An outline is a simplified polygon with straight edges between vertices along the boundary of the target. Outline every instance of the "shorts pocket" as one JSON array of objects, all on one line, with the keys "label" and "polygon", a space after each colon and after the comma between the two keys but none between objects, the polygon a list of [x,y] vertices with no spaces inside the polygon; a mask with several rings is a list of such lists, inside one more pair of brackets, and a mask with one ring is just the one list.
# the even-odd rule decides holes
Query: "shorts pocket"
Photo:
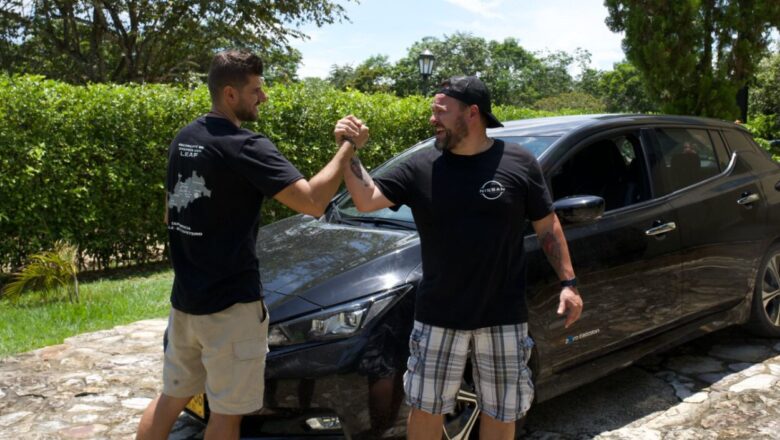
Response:
[{"label": "shorts pocket", "polygon": [[526,336],[520,340],[520,348],[522,351],[522,358],[526,366],[530,360],[531,356],[532,356],[533,348],[535,344],[533,340],[530,336]]},{"label": "shorts pocket", "polygon": [[518,385],[517,389],[518,393],[517,399],[518,405],[517,410],[516,419],[521,419],[530,408],[535,394],[532,372],[528,364],[532,355],[534,344],[532,337],[528,336],[520,339],[520,347],[523,363],[520,367],[518,381]]},{"label": "shorts pocket", "polygon": [[265,355],[266,349],[260,337],[247,340],[239,341],[233,343],[233,349],[234,355],[237,360],[248,360],[257,359]]},{"label": "shorts pocket", "polygon": [[267,307],[263,300],[259,301],[260,309],[260,314],[259,318],[261,325],[266,323],[269,319],[269,312]]},{"label": "shorts pocket", "polygon": [[419,364],[421,356],[421,349],[420,347],[421,341],[424,335],[422,327],[415,324],[409,338],[409,356],[407,364],[407,369],[411,372],[415,372]]}]

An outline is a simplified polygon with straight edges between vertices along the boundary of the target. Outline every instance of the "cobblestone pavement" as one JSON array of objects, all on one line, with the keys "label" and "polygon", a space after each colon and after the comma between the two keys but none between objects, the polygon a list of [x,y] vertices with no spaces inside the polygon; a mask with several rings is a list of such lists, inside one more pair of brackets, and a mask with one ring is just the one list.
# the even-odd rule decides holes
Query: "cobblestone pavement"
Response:
[{"label": "cobblestone pavement", "polygon": [[[726,329],[662,354],[644,359],[640,363],[572,392],[536,406],[529,417],[525,438],[540,440],[577,440],[584,439],[617,440],[780,439],[780,340],[754,339],[739,329]],[[64,343],[0,360],[0,439],[132,439],[143,409],[160,390],[162,352],[161,345],[166,320],[146,320],[108,330],[68,338]],[[202,426],[182,415],[170,438],[177,440],[202,438]]]}]

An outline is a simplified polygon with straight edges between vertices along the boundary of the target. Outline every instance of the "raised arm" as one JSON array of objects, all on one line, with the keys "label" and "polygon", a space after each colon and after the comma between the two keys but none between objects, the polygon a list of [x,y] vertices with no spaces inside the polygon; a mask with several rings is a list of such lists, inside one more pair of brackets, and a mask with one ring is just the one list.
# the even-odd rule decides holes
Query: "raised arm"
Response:
[{"label": "raised arm", "polygon": [[[350,160],[353,156],[356,147],[362,147],[368,139],[368,127],[361,131],[361,124],[351,123],[353,117],[348,117],[340,120],[336,126],[335,134],[339,145],[335,155],[324,168],[309,180],[300,179],[280,191],[274,198],[290,208],[300,213],[307,214],[317,217],[322,215],[338,189],[345,171],[349,166]],[[355,139],[354,143],[348,139]]]},{"label": "raised arm", "polygon": [[[393,203],[383,195],[380,189],[375,185],[373,180],[360,161],[358,156],[355,153],[350,159],[349,165],[344,171],[344,176],[345,184],[357,209],[362,212],[368,212],[393,206]],[[354,124],[367,130],[367,126],[363,125],[359,119],[353,118],[344,124]],[[360,143],[356,141],[356,151],[364,146],[366,142]]]},{"label": "raised arm", "polygon": [[[555,213],[553,212],[540,220],[532,222],[533,227],[545,255],[561,281],[568,280],[573,280],[575,276],[566,241],[561,225]],[[557,314],[562,315],[566,314],[565,327],[569,326],[579,319],[583,308],[583,302],[575,285],[562,287]]]}]

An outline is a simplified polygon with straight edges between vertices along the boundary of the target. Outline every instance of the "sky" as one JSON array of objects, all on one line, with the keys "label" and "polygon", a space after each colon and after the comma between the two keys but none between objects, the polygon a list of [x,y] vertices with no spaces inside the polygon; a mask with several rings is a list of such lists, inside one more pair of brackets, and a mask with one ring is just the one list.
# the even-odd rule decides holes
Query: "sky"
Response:
[{"label": "sky", "polygon": [[387,55],[391,64],[404,57],[413,43],[428,35],[441,39],[456,32],[466,32],[485,39],[501,41],[508,37],[516,38],[522,47],[533,52],[552,52],[560,50],[573,54],[575,49],[580,48],[590,51],[592,55],[592,67],[604,70],[612,69],[613,64],[625,59],[621,46],[622,34],[613,33],[606,26],[607,11],[601,0],[361,0],[360,4],[341,2],[351,22],[338,23],[318,28],[313,25],[300,28],[312,38],[306,41],[296,41],[291,44],[303,54],[302,64],[298,71],[298,77],[326,77],[334,64],[356,66],[372,55]]}]

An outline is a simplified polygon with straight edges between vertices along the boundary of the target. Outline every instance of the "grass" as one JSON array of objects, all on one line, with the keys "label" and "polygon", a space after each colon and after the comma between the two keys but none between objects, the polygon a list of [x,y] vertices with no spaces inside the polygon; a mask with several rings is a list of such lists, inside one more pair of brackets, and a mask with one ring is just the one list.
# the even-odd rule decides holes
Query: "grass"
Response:
[{"label": "grass", "polygon": [[15,304],[0,300],[0,357],[61,343],[66,338],[77,334],[105,329],[143,319],[166,317],[170,306],[169,298],[173,275],[167,266],[158,266],[128,269],[99,274],[84,274],[80,279],[80,289],[81,301],[77,304],[70,304],[64,294],[57,296],[58,300],[52,300],[37,292],[27,293]]}]

